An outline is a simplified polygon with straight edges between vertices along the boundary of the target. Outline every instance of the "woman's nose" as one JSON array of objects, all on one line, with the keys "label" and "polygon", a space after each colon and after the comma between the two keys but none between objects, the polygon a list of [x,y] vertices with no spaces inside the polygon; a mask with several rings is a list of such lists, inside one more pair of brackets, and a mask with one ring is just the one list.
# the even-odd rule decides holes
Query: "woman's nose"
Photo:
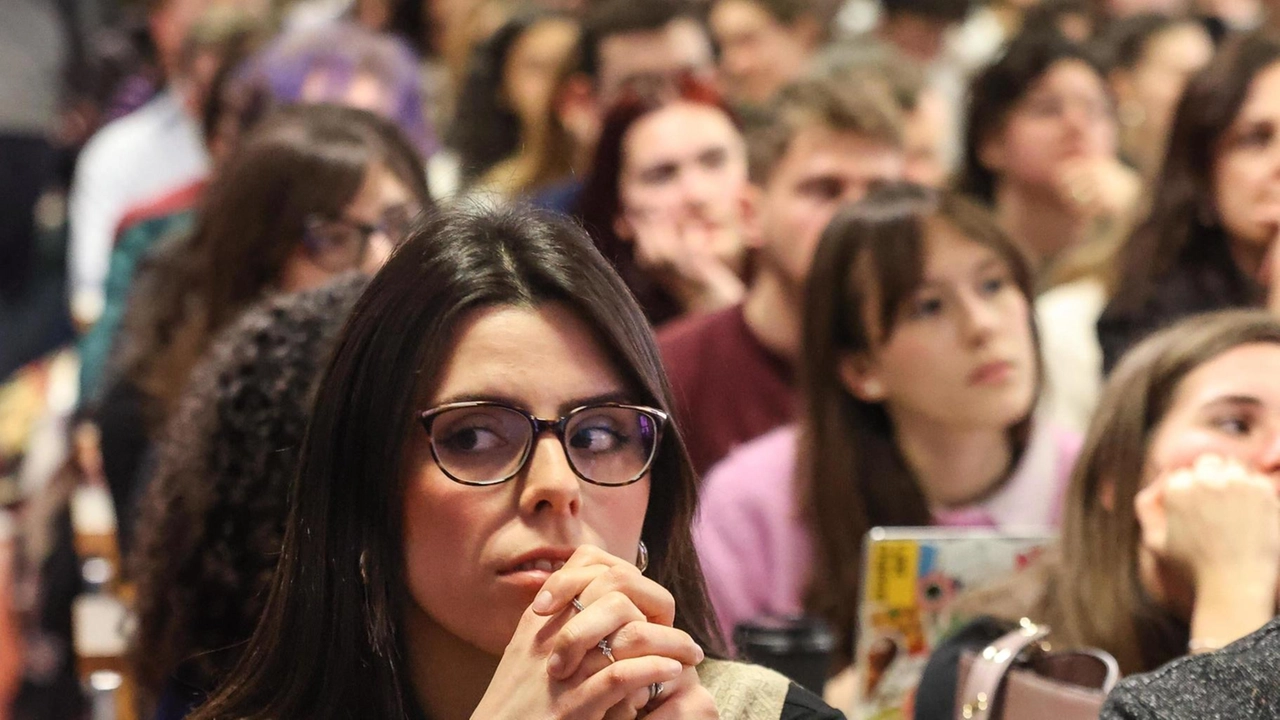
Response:
[{"label": "woman's nose", "polygon": [[574,515],[579,511],[581,502],[581,483],[569,463],[559,439],[552,433],[545,433],[535,441],[523,478],[519,479],[521,490],[520,506],[522,511],[530,514],[549,513],[559,515]]}]

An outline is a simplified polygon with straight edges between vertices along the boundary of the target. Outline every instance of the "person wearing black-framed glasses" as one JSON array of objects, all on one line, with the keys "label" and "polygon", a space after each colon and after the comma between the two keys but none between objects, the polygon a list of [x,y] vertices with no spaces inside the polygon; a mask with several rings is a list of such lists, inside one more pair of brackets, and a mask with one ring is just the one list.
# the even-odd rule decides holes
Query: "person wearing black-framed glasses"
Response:
[{"label": "person wearing black-framed glasses", "polygon": [[419,227],[373,279],[343,329],[318,388],[299,462],[284,541],[265,612],[237,667],[192,720],[375,717],[433,720],[553,718],[636,718],[696,720],[837,720],[841,715],[776,672],[723,660],[690,531],[699,483],[676,428],[667,421],[671,398],[651,332],[633,296],[581,229],[565,219],[518,209],[446,210]]}]

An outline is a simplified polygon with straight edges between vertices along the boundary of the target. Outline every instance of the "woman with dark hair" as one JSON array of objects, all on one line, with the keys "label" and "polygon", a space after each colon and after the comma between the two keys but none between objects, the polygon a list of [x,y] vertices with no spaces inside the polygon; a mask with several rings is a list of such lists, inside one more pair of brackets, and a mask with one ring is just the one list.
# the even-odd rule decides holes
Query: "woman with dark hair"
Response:
[{"label": "woman with dark hair", "polygon": [[910,185],[891,185],[844,209],[825,231],[815,257],[806,295],[801,376],[805,408],[801,425],[780,429],[739,448],[709,473],[695,537],[722,630],[761,616],[806,613],[828,620],[838,640],[837,668],[852,662],[864,534],[874,526],[921,526],[1050,527],[1056,525],[1060,501],[1079,438],[1033,419],[1039,368],[1029,265],[985,210],[963,199]]},{"label": "woman with dark hair", "polygon": [[[1199,21],[1142,14],[1116,22],[1099,41],[1110,52],[1109,82],[1119,102],[1122,152],[1146,178],[1153,178],[1163,161],[1173,110],[1187,77],[1211,59],[1214,45]],[[1118,256],[1128,235],[1115,232],[1075,254],[1056,268],[1053,287],[1037,298],[1037,313],[1043,333],[1045,365],[1045,396],[1042,406],[1053,419],[1081,432],[1087,427],[1101,392],[1103,377],[1103,357],[1097,334],[1097,320],[1119,283]]]},{"label": "woman with dark hair", "polygon": [[1225,46],[1206,69],[1190,81],[1176,110],[1164,165],[1155,185],[1150,212],[1122,249],[1116,277],[1122,278],[1096,326],[1106,372],[1110,370],[1129,347],[1151,332],[1189,315],[1225,308],[1259,306],[1265,302],[1271,270],[1267,259],[1280,225],[1280,93],[1280,43],[1262,36],[1251,36]]},{"label": "woman with dark hair", "polygon": [[300,106],[279,111],[239,147],[208,188],[192,234],[159,247],[137,281],[111,363],[113,370],[96,415],[102,434],[105,469],[117,509],[123,550],[131,538],[134,505],[145,480],[144,461],[148,446],[173,411],[190,372],[216,333],[271,292],[300,290],[326,283],[335,273],[356,269],[370,272],[380,266],[404,232],[409,219],[429,204],[418,156],[390,123],[366,111],[334,106]]},{"label": "woman with dark hair", "polygon": [[1119,20],[1105,30],[1097,42],[1107,54],[1108,79],[1117,103],[1120,132],[1120,154],[1147,179],[1153,179],[1159,171],[1166,149],[1169,131],[1177,101],[1190,78],[1210,62],[1215,49],[1213,40],[1202,22],[1194,18],[1152,14],[1143,14]]},{"label": "woman with dark hair", "polygon": [[291,495],[284,544],[262,621],[223,687],[195,718],[572,718],[633,717],[643,709],[649,718],[835,718],[821,702],[770,671],[713,660],[716,635],[690,533],[698,483],[676,428],[669,425],[670,393],[647,322],[623,285],[581,231],[567,221],[522,210],[444,213],[429,220],[374,278],[354,309],[319,386]]},{"label": "woman with dark hair", "polygon": [[154,704],[156,720],[181,718],[202,701],[234,663],[260,617],[283,538],[290,483],[294,475],[315,381],[354,302],[367,284],[366,276],[355,274],[323,288],[278,298],[250,311],[218,337],[197,369],[157,450],[157,469],[139,509],[137,545],[128,565],[135,585],[134,610],[137,622],[131,641],[132,676],[148,705]]},{"label": "woman with dark hair", "polygon": [[739,120],[712,87],[685,75],[671,94],[625,96],[606,116],[594,160],[575,211],[600,248],[618,270],[655,327],[688,312],[708,312],[740,302],[744,292],[748,179],[747,149]]},{"label": "woman with dark hair", "polygon": [[545,12],[529,12],[511,18],[475,52],[459,97],[457,111],[449,134],[448,143],[459,155],[461,188],[496,193],[505,197],[528,195],[570,175],[573,155],[570,137],[553,113],[553,95],[578,38],[578,25],[569,15]]},{"label": "woman with dark hair", "polygon": [[1014,40],[1004,56],[977,76],[970,86],[962,165],[956,188],[991,206],[1004,231],[1030,253],[1041,285],[1047,285],[1054,266],[1067,252],[1126,227],[1127,216],[1141,189],[1137,175],[1120,163],[1116,156],[1117,125],[1103,71],[1082,48],[1052,30],[1030,30]]},{"label": "woman with dark hair", "polygon": [[[960,631],[932,657],[916,698],[917,719],[950,720],[954,715],[956,666],[962,650],[980,648],[1017,626],[1022,618],[1049,626],[1054,649],[1100,647],[1114,656],[1124,674],[1150,671],[1182,655],[1215,650],[1263,626],[1275,616],[1280,579],[1280,369],[1280,321],[1262,311],[1235,311],[1190,319],[1150,337],[1125,357],[1110,379],[1080,455],[1066,497],[1062,535],[1057,547],[1034,565],[957,601],[959,612],[989,615]],[[1255,713],[1229,713],[1218,717],[1260,717]]]}]

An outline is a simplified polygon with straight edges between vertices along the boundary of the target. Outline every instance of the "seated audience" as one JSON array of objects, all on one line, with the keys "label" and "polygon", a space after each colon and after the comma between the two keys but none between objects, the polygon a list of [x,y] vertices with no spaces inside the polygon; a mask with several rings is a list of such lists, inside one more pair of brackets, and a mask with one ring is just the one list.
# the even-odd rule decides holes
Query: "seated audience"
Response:
[{"label": "seated audience", "polygon": [[[556,118],[572,137],[575,157],[588,158],[593,156],[606,112],[629,93],[647,96],[659,94],[687,74],[709,82],[714,76],[715,67],[712,41],[696,7],[681,0],[602,0],[585,13],[576,56],[576,65],[555,91]],[[536,206],[569,213],[577,206],[582,180],[575,178],[549,188],[533,198]]]},{"label": "seated audience", "polygon": [[669,417],[671,405],[656,349],[641,310],[583,232],[564,220],[517,210],[443,214],[429,220],[372,280],[342,332],[320,384],[304,441],[278,566],[261,622],[227,681],[194,718],[271,718],[428,717],[443,720],[544,717],[837,718],[821,701],[769,670],[715,660],[715,629],[690,535],[698,482]]},{"label": "seated audience", "polygon": [[1098,43],[1108,56],[1109,82],[1117,103],[1120,156],[1147,179],[1156,179],[1163,161],[1175,108],[1187,82],[1210,62],[1214,53],[1213,40],[1201,22],[1191,18],[1144,14],[1117,21],[1098,38]]},{"label": "seated audience", "polygon": [[[1129,235],[1119,234],[1104,239],[1061,264],[1054,273],[1056,285],[1036,299],[1045,355],[1044,411],[1056,421],[1081,432],[1087,427],[1100,394],[1103,378],[1103,349],[1098,341],[1098,320],[1109,300],[1121,289],[1120,254]],[[1113,46],[1112,86],[1120,100],[1119,116],[1122,130],[1122,150],[1146,176],[1147,170],[1158,173],[1165,157],[1169,127],[1175,122],[1174,109],[1181,91],[1183,73],[1198,60],[1208,61],[1213,47],[1199,24],[1156,16],[1139,16],[1119,22],[1102,42]],[[1169,192],[1180,193],[1184,204],[1189,198],[1185,176],[1172,184],[1157,174],[1153,193],[1158,206],[1169,207]],[[1175,143],[1167,149],[1172,166],[1185,168],[1189,154],[1200,153],[1201,144]],[[1179,116],[1197,112],[1195,103],[1182,104]],[[1199,86],[1198,102],[1206,102],[1205,86]]]},{"label": "seated audience", "polygon": [[737,623],[766,616],[808,614],[828,620],[837,639],[837,668],[852,662],[865,532],[875,526],[944,526],[1030,528],[1056,527],[1063,492],[1080,438],[1033,417],[1039,361],[1031,312],[1032,284],[1029,265],[985,210],[961,198],[910,185],[890,185],[838,213],[817,247],[806,297],[802,349],[803,421],[767,434],[729,454],[707,477],[695,537],[722,631],[729,634]]},{"label": "seated audience", "polygon": [[193,233],[157,248],[132,293],[96,416],[102,435],[104,468],[116,505],[122,550],[128,550],[138,493],[146,485],[148,446],[174,409],[191,371],[216,333],[271,292],[300,290],[326,283],[333,274],[358,268],[368,272],[381,265],[403,232],[407,221],[428,203],[420,158],[392,125],[369,112],[335,106],[300,106],[283,110],[241,145],[209,188]]},{"label": "seated audience", "polygon": [[1015,39],[1004,56],[973,80],[967,116],[963,163],[957,187],[992,207],[1004,231],[1031,255],[1041,287],[1052,285],[1053,269],[1069,252],[1124,230],[1142,186],[1137,174],[1123,165],[1116,156],[1117,126],[1104,74],[1083,49],[1051,30],[1031,30]]},{"label": "seated audience", "polygon": [[[99,395],[103,371],[125,310],[137,265],[149,251],[165,238],[190,232],[195,216],[195,209],[208,183],[208,176],[203,176],[129,208],[114,229],[99,316],[81,337],[77,345],[80,363],[80,394],[82,404],[88,404]],[[210,158],[211,172],[216,172],[241,135],[260,119],[263,100],[245,88],[238,87],[233,79],[234,71],[265,38],[262,26],[246,25],[244,19],[210,12],[196,22],[189,35],[187,53],[194,54],[190,62],[215,67],[208,81],[207,89],[199,94],[202,103],[199,111],[201,138]]]},{"label": "seated audience", "polygon": [[314,384],[353,303],[368,283],[363,275],[355,275],[322,288],[275,299],[248,312],[218,337],[197,369],[159,445],[156,472],[139,507],[138,540],[130,565],[135,588],[134,610],[138,621],[129,650],[134,679],[159,720],[183,718],[211,692],[235,661],[261,615],[284,534],[289,485],[294,476]]},{"label": "seated audience", "polygon": [[793,369],[800,360],[802,297],[812,258],[821,231],[843,204],[860,199],[874,183],[901,179],[903,168],[901,112],[884,83],[851,85],[832,78],[815,77],[799,80],[781,92],[767,121],[749,133],[750,170],[757,197],[749,240],[754,257],[751,279],[742,302],[719,311],[686,318],[662,328],[658,340],[671,379],[684,438],[697,471],[702,474],[737,445],[794,420],[796,397]]},{"label": "seated audience", "polygon": [[554,91],[578,39],[578,24],[568,16],[549,13],[525,13],[512,18],[475,52],[461,91],[458,110],[450,131],[449,144],[459,155],[461,185],[464,190],[476,190],[514,198],[537,191],[551,183],[565,179],[571,173],[572,150],[567,132],[551,112]]},{"label": "seated audience", "polygon": [[1098,647],[1114,656],[1124,674],[1149,671],[1187,653],[1219,648],[1259,628],[1275,616],[1280,574],[1280,509],[1275,478],[1280,469],[1280,441],[1275,420],[1280,411],[1280,322],[1262,311],[1239,311],[1193,318],[1149,338],[1127,355],[1110,379],[1070,482],[1059,548],[1016,575],[956,600],[961,609],[990,616],[963,630],[934,652],[916,698],[916,718],[953,719],[957,662],[963,649],[979,649],[1026,619],[1051,627],[1049,641],[1055,649]]},{"label": "seated audience", "polygon": [[888,44],[859,42],[832,45],[817,56],[811,66],[811,71],[847,83],[886,83],[903,112],[904,180],[939,189],[948,182],[953,168],[953,147],[956,142],[956,119],[945,98],[928,83],[923,68]]},{"label": "seated audience", "polygon": [[[300,103],[333,103],[372,110],[393,121],[418,150],[434,143],[423,116],[416,65],[411,55],[393,39],[352,26],[338,26],[289,34],[277,39],[243,63],[228,65],[218,76],[204,110],[203,134],[217,172],[240,138],[272,108]],[[103,314],[81,342],[83,399],[91,404],[97,397],[106,360],[118,333],[139,262],[164,238],[189,234],[208,181],[203,179],[134,209],[122,221],[111,252]]]},{"label": "seated audience", "polygon": [[576,213],[606,258],[613,263],[655,327],[684,314],[713,311],[741,302],[744,290],[745,248],[749,205],[747,146],[737,117],[710,87],[686,76],[673,96],[656,98],[626,97],[607,114],[591,172],[587,177]]},{"label": "seated audience", "polygon": [[1280,222],[1280,153],[1280,134],[1273,131],[1280,126],[1280,43],[1254,35],[1224,47],[1206,69],[1190,81],[1176,110],[1169,142],[1169,153],[1153,190],[1150,214],[1136,229],[1123,250],[1116,270],[1122,279],[1096,325],[1105,371],[1109,371],[1128,348],[1146,335],[1185,316],[1224,308],[1261,306],[1267,302],[1267,287],[1276,274],[1268,262]]},{"label": "seated audience", "polygon": [[198,116],[201,67],[194,54],[182,52],[203,5],[240,7],[263,16],[269,3],[259,0],[218,0],[209,3],[196,0],[157,0],[147,3],[150,36],[167,80],[166,88],[140,108],[104,126],[86,144],[78,158],[69,197],[69,228],[68,269],[73,316],[82,327],[97,320],[104,302],[103,291],[114,234],[121,219],[133,207],[206,176],[210,161],[200,137]]},{"label": "seated audience", "polygon": [[236,73],[238,81],[263,90],[263,95],[281,102],[334,103],[364,109],[393,120],[424,159],[437,150],[438,140],[425,112],[417,59],[405,44],[388,35],[382,35],[350,23],[339,23],[310,30],[280,35]]},{"label": "seated audience", "polygon": [[710,4],[709,25],[719,49],[719,75],[727,96],[735,102],[745,105],[760,106],[767,104],[780,89],[800,76],[806,64],[828,34],[827,25],[812,1],[806,0],[716,0]]},{"label": "seated audience", "polygon": [[878,37],[894,46],[906,56],[928,67],[945,57],[947,31],[957,26],[967,17],[971,8],[970,0],[891,0],[883,2],[876,32]]}]

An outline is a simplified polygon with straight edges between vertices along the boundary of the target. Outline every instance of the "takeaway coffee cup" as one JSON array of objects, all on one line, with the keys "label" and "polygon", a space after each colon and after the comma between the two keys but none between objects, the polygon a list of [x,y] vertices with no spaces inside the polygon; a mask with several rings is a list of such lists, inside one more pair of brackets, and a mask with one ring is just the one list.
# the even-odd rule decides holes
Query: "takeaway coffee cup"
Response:
[{"label": "takeaway coffee cup", "polygon": [[796,616],[760,618],[740,623],[734,629],[733,640],[741,657],[751,662],[776,670],[810,691],[821,696],[831,661],[830,657],[835,645],[834,637],[824,621],[815,618]]}]

